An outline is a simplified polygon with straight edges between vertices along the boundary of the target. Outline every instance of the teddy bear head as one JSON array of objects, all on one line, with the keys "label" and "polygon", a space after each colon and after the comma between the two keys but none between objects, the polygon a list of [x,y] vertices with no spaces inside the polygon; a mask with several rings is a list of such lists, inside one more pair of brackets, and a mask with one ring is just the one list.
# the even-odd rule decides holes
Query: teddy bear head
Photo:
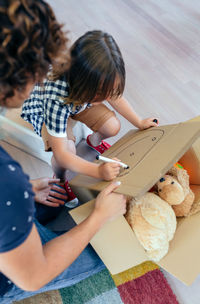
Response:
[{"label": "teddy bear head", "polygon": [[157,182],[156,186],[157,184],[158,195],[163,199],[169,203],[171,205],[177,205],[181,203],[185,198],[185,194],[183,188],[176,178],[170,175],[165,175]]},{"label": "teddy bear head", "polygon": [[171,205],[174,210],[177,217],[187,216],[195,212],[191,209],[193,209],[193,205],[195,197],[193,192],[190,187],[189,182],[189,176],[186,170],[182,168],[183,169],[180,169],[175,166],[173,166],[167,173],[165,176],[158,181],[156,185],[157,189],[157,193],[160,197]]}]

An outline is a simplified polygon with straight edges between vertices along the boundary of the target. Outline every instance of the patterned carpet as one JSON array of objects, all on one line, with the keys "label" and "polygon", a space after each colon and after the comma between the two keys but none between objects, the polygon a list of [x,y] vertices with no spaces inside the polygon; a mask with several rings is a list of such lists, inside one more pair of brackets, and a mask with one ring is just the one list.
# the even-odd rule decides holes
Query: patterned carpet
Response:
[{"label": "patterned carpet", "polygon": [[54,291],[47,292],[19,302],[14,302],[18,304],[94,304],[160,304],[179,304],[162,272],[157,265],[151,262],[145,262],[122,273],[112,276],[110,274],[106,269],[84,280],[73,286]]}]

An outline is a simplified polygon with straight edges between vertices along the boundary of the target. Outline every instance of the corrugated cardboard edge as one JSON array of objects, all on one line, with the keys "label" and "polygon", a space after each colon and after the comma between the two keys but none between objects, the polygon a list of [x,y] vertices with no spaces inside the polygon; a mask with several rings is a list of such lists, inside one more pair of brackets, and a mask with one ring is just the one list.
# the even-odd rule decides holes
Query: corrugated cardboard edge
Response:
[{"label": "corrugated cardboard edge", "polygon": [[200,213],[191,216],[187,218],[181,219],[178,224],[178,226],[173,239],[170,243],[170,247],[167,255],[157,264],[176,277],[180,280],[187,285],[191,285],[196,278],[200,272],[200,237]]},{"label": "corrugated cardboard edge", "polygon": [[[115,221],[109,222],[94,236],[90,242],[111,273],[113,275],[123,271],[130,268],[134,266],[132,261],[134,260],[136,265],[141,263],[147,260],[147,257],[143,249],[140,245],[128,223],[123,216],[119,216]],[[94,207],[95,199],[69,212],[77,224],[81,223],[85,218],[87,218],[92,211]]]},{"label": "corrugated cardboard edge", "polygon": [[[116,192],[121,193],[138,198],[150,189],[167,171],[189,148],[192,144],[200,135],[200,126],[199,122],[188,122],[175,125],[171,125],[160,127],[160,130],[165,130],[165,136],[153,147],[150,150],[141,161],[137,164],[129,175],[131,176],[131,185],[124,183],[124,179],[126,182],[126,177],[119,177],[115,179],[121,181],[121,186],[115,190]],[[93,190],[100,191],[105,188],[108,182],[98,180],[87,176],[79,175],[70,181],[70,184],[74,190],[78,187],[81,187]],[[129,131],[125,136],[112,146],[109,150],[104,153],[105,156],[116,157],[115,152],[132,138],[136,141],[139,136],[141,137],[155,130],[159,130],[159,128],[151,128],[151,130],[147,130],[135,132]],[[150,166],[154,164],[152,169]],[[145,172],[142,175],[141,172]]]},{"label": "corrugated cardboard edge", "polygon": [[[136,265],[146,260],[145,252],[141,245],[138,242],[134,234],[127,223],[124,217],[121,217],[119,221],[112,222],[107,225],[92,239],[91,243],[106,265],[112,274],[118,273]],[[188,285],[192,283],[196,277],[200,272],[200,265],[199,261],[200,251],[200,244],[199,240],[200,230],[200,213],[180,221],[174,238],[170,244],[170,249],[166,257],[163,258],[158,264],[183,282]],[[187,143],[178,155],[172,159],[172,163],[163,170],[162,175],[166,172],[174,162],[178,160],[189,148],[198,137],[200,133],[200,129],[199,118],[195,122],[190,121],[179,125],[185,126],[183,125],[195,124],[196,131],[193,137],[189,138]],[[93,201],[75,209],[70,212],[77,224],[87,217],[91,211],[94,201]],[[114,237],[117,236],[117,240],[113,242],[116,238]],[[175,137],[174,140],[178,140]]]}]

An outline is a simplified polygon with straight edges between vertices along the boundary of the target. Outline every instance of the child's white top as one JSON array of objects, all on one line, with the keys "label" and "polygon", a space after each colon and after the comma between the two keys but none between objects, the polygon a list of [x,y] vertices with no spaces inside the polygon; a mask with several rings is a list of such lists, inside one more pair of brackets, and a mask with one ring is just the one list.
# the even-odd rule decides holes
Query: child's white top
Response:
[{"label": "child's white top", "polygon": [[45,125],[49,134],[56,137],[66,137],[66,133],[67,121],[69,116],[73,116],[78,113],[82,111],[86,108],[91,106],[90,102],[86,104],[76,106],[72,103],[66,104],[63,99],[68,96],[69,92],[69,86],[67,82],[63,79],[55,81],[45,80],[42,86],[37,84],[31,94],[29,99],[25,100],[23,105],[21,117],[25,120],[32,124],[36,133],[41,137],[41,133],[43,122]]}]

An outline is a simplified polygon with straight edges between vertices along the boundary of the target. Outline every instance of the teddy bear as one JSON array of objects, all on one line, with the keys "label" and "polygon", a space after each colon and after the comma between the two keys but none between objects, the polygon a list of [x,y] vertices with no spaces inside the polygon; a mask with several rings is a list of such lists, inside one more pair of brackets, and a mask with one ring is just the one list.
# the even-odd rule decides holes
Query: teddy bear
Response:
[{"label": "teddy bear", "polygon": [[139,199],[131,199],[128,203],[127,212],[125,216],[129,224],[135,233],[137,238],[145,250],[149,259],[150,259],[156,262],[160,261],[167,253],[169,248],[169,242],[173,238],[176,228],[177,220],[176,222],[176,217],[188,216],[196,213],[200,211],[200,185],[189,185],[189,176],[187,172],[180,164],[176,163],[156,184],[153,188]]},{"label": "teddy bear", "polygon": [[177,217],[187,216],[189,215],[193,205],[195,196],[189,185],[189,176],[186,170],[179,164],[175,164],[156,184],[157,190],[158,195],[169,204],[171,205]]},{"label": "teddy bear", "polygon": [[135,233],[137,238],[141,244],[144,248],[148,257],[152,260],[157,262],[167,254],[169,247],[169,241],[173,238],[176,228],[176,217],[174,212],[171,206],[167,202],[162,199],[155,193],[148,192],[137,200],[133,199],[129,202],[126,215],[125,216],[129,224]]}]

